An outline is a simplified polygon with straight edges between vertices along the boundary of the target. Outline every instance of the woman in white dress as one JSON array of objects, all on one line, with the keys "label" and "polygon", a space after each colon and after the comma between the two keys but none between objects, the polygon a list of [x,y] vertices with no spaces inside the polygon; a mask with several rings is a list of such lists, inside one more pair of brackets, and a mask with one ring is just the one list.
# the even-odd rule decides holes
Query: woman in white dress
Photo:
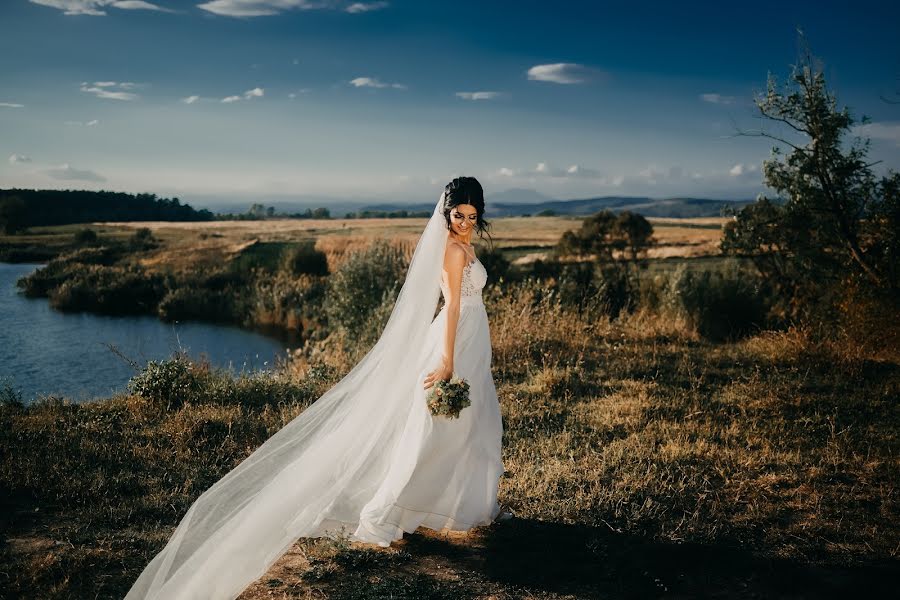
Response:
[{"label": "woman in white dress", "polygon": [[[497,500],[498,482],[504,470],[501,458],[502,421],[491,369],[491,343],[486,311],[480,295],[488,277],[471,244],[472,231],[485,231],[483,189],[474,177],[459,177],[447,184],[417,244],[395,306],[378,342],[342,379],[194,501],[165,546],[144,569],[125,599],[234,600],[301,537],[333,536],[342,532],[352,540],[387,546],[420,526],[461,531],[502,518]],[[468,380],[471,404],[454,419],[431,415],[425,399],[428,388],[454,374]],[[439,293],[444,295],[444,305],[435,317]]]}]

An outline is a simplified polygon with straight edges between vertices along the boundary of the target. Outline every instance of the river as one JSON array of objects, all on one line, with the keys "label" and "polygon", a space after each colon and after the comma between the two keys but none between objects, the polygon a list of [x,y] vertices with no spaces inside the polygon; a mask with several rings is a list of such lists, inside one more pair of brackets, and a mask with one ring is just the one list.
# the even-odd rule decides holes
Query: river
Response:
[{"label": "river", "polygon": [[137,371],[109,348],[110,344],[123,355],[142,366],[148,361],[167,358],[180,348],[196,359],[206,355],[212,365],[229,369],[235,372],[271,369],[277,356],[284,356],[285,348],[281,341],[261,334],[226,325],[192,322],[165,323],[152,316],[108,316],[85,313],[62,313],[51,308],[47,299],[30,299],[21,294],[16,286],[16,280],[42,266],[38,264],[20,264],[0,263],[0,388],[7,383],[21,393],[24,402],[28,403],[44,395],[64,396],[76,402],[111,396],[126,389],[127,382]]}]

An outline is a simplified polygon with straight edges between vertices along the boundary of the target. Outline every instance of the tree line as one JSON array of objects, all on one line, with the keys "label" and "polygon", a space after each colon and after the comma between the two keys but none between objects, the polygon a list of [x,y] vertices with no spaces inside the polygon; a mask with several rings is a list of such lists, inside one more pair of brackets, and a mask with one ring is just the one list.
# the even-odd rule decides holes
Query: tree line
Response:
[{"label": "tree line", "polygon": [[214,218],[213,213],[205,209],[197,210],[187,204],[182,204],[179,198],[162,198],[153,193],[143,193],[133,194],[121,192],[80,190],[39,190],[15,188],[0,190],[0,227],[6,234],[13,234],[33,226],[54,225],[103,221],[208,221]]}]

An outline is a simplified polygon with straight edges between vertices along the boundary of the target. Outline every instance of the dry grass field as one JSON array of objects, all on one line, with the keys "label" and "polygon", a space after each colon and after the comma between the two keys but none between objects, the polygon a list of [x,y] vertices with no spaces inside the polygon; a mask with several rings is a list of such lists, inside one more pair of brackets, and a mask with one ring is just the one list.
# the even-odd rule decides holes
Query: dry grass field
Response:
[{"label": "dry grass field", "polygon": [[[202,264],[224,262],[253,242],[296,242],[316,239],[316,248],[325,252],[333,269],[348,252],[365,248],[375,239],[388,238],[405,245],[411,251],[425,223],[425,219],[337,219],[275,219],[259,221],[163,222],[115,223],[100,222],[90,225],[104,232],[127,231],[142,227],[149,227],[155,235],[166,242],[164,249],[141,260],[145,266],[169,266],[177,270],[189,268],[190,263]],[[565,231],[577,229],[583,219],[579,217],[516,217],[492,219],[491,237],[495,246],[501,248],[513,263],[522,264],[544,257],[548,248],[556,243]],[[656,243],[647,255],[651,258],[691,258],[717,256],[724,218],[670,219],[650,218]]]},{"label": "dry grass field", "polygon": [[[604,598],[805,598],[886,597],[900,574],[900,411],[900,365],[895,359],[824,339],[807,330],[763,331],[734,341],[712,342],[679,313],[645,307],[612,320],[599,305],[579,309],[558,303],[533,280],[494,285],[484,292],[491,326],[494,374],[504,422],[503,457],[506,471],[500,482],[500,501],[514,511],[515,519],[461,533],[420,529],[385,550],[338,539],[302,539],[239,597],[243,600],[303,598],[364,599],[463,598],[560,600]],[[194,499],[348,372],[367,348],[335,333],[297,352],[271,375],[233,375],[193,362],[188,369],[198,384],[170,410],[156,398],[135,393],[81,405],[50,397],[29,407],[0,401],[0,598],[121,598],[144,566],[163,545]],[[378,238],[394,239],[411,251],[423,219],[93,224],[102,237],[128,239],[134,228],[150,226],[161,247],[128,257],[153,268],[191,272],[238,258],[256,245],[315,239],[332,267]],[[704,265],[717,260],[722,219],[655,219],[655,272],[673,260]],[[494,242],[522,264],[541,256],[563,231],[580,226],[580,219],[544,217],[496,219]],[[36,232],[35,239],[72,236],[72,226]],[[160,378],[157,389],[179,384]]]},{"label": "dry grass field", "polygon": [[[763,333],[732,343],[709,343],[676,317],[640,312],[616,320],[537,299],[535,288],[494,288],[486,298],[492,330],[493,368],[504,421],[502,501],[517,517],[463,534],[420,530],[385,550],[338,539],[302,539],[239,597],[245,600],[304,598],[369,599],[398,598],[569,599],[616,598],[808,598],[887,597],[897,579],[900,530],[898,475],[900,365],[862,356],[799,330]],[[0,403],[0,494],[4,545],[0,551],[0,598],[121,598],[148,560],[160,549],[192,501],[346,372],[366,349],[334,339],[281,365],[277,374],[230,383],[230,375],[216,375],[181,406],[168,411],[151,398],[128,394],[80,406],[52,399],[27,409]]]}]

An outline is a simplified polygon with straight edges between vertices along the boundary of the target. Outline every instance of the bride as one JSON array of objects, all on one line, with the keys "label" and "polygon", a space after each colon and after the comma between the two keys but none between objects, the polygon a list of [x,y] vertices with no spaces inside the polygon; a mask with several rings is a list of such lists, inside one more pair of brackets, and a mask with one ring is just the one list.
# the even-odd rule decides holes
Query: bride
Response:
[{"label": "bride", "polygon": [[[348,535],[350,540],[386,546],[420,526],[435,529],[465,530],[511,516],[501,512],[497,500],[499,479],[505,470],[501,458],[502,421],[491,371],[491,340],[481,292],[488,275],[472,249],[472,233],[485,231],[483,189],[474,177],[459,177],[447,184],[417,244],[392,313],[378,341],[344,378],[277,432],[205,492],[191,505],[165,546],[143,570],[125,599],[184,600],[188,599],[233,600],[291,548],[298,538]],[[425,398],[431,385],[454,374],[469,381],[470,404],[455,419],[430,415]],[[443,295],[444,304],[435,317],[439,293]]]}]

